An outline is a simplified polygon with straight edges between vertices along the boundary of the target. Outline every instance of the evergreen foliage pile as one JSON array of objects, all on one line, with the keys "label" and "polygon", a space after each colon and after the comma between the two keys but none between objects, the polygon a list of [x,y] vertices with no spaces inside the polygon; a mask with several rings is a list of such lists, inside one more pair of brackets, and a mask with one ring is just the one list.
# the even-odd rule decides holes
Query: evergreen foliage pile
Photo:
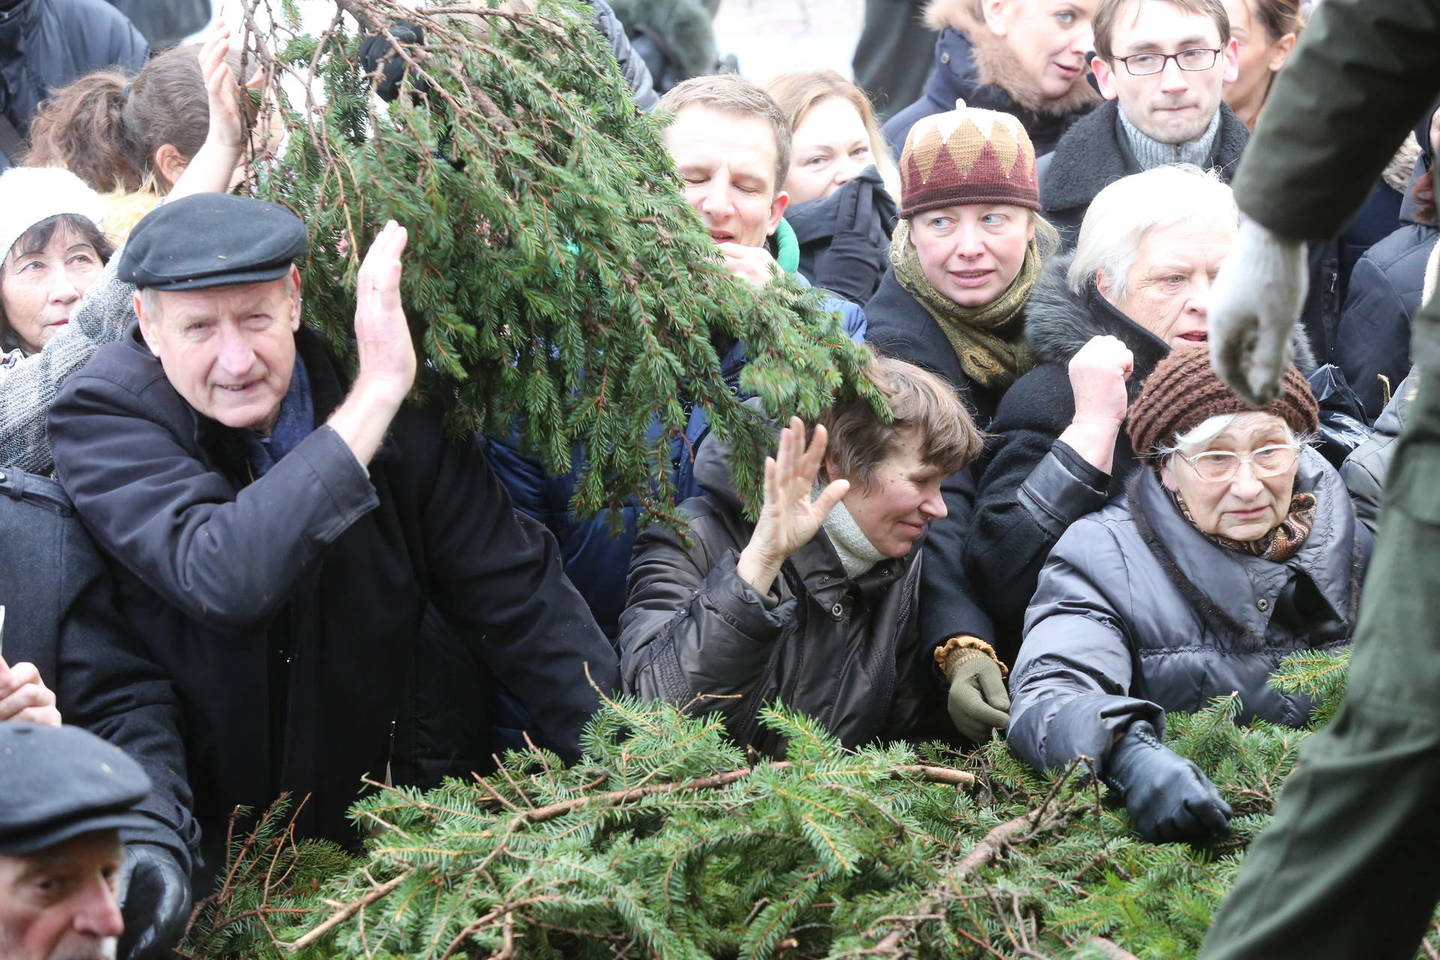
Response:
[{"label": "evergreen foliage pile", "polygon": [[[498,773],[425,791],[377,787],[353,807],[355,823],[371,832],[365,857],[349,861],[330,845],[292,842],[283,808],[271,811],[256,837],[234,842],[232,864],[220,892],[199,908],[184,955],[207,960],[238,958],[688,958],[1166,958],[1193,958],[1250,842],[1264,826],[1306,731],[1263,724],[1237,728],[1233,697],[1198,714],[1170,716],[1167,742],[1205,769],[1237,812],[1232,834],[1216,847],[1145,844],[1082,764],[1055,776],[1039,776],[1018,763],[999,740],[968,757],[895,745],[845,751],[814,722],[776,707],[764,719],[789,742],[784,762],[757,760],[728,742],[717,719],[625,698],[607,703],[588,729],[583,760],[569,769],[539,750],[508,754]],[[1342,690],[1345,657],[1302,655],[1289,660],[1277,681],[1313,692]]]},{"label": "evergreen foliage pile", "polygon": [[[421,10],[390,0],[340,0],[334,20],[318,39],[301,32],[294,0],[246,0],[245,56],[269,70],[268,110],[278,109],[291,134],[281,163],[261,164],[251,186],[257,196],[284,204],[306,221],[311,246],[303,270],[307,319],[343,357],[353,357],[354,276],[368,244],[388,218],[410,229],[401,292],[423,360],[417,394],[446,405],[456,430],[508,434],[514,427],[553,473],[568,472],[578,451],[584,465],[575,504],[586,513],[637,497],[652,518],[669,515],[672,459],[694,404],[708,409],[715,431],[734,448],[738,489],[758,492],[758,470],[774,439],[721,376],[720,357],[738,339],[751,359],[739,386],[762,399],[768,416],[814,418],[841,389],[862,389],[879,405],[878,393],[855,385],[865,354],[848,339],[820,296],[786,277],[758,291],[726,271],[711,239],[683,197],[656,119],[639,114],[587,6],[562,0],[457,3]],[[388,38],[410,74],[398,100],[387,105],[373,94],[377,78],[358,67],[356,19]],[[400,45],[386,27],[402,19],[421,26],[424,45]]]}]

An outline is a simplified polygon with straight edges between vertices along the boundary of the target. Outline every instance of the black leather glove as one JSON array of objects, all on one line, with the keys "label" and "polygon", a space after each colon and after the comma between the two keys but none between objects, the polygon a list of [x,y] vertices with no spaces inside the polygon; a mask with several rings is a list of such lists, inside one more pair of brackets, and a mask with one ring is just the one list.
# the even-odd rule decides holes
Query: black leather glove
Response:
[{"label": "black leather glove", "polygon": [[[377,86],[377,94],[388,103],[396,100],[408,64],[399,56],[394,54],[390,41],[382,34],[373,34],[364,38],[359,49],[359,57],[363,73],[370,76],[383,65],[382,79]],[[396,21],[389,26],[389,32],[396,41],[408,45],[421,45],[425,42],[423,32],[418,25],[405,21]],[[418,92],[424,92],[423,80],[412,84]]]},{"label": "black leather glove", "polygon": [[841,188],[836,199],[835,231],[828,248],[817,256],[812,282],[840,296],[862,305],[875,293],[888,266],[888,252],[896,211],[895,205],[882,186],[856,178]]},{"label": "black leather glove", "polygon": [[1232,812],[1214,786],[1197,766],[1162,745],[1149,721],[1135,721],[1111,751],[1104,776],[1106,783],[1122,793],[1128,810],[1140,834],[1150,842],[1199,842],[1226,833]]},{"label": "black leather glove", "polygon": [[171,957],[171,949],[179,940],[186,929],[191,908],[191,894],[189,878],[174,856],[162,847],[146,843],[131,843],[126,846],[123,870],[124,882],[120,906],[125,929],[119,941],[119,960],[154,960]]}]

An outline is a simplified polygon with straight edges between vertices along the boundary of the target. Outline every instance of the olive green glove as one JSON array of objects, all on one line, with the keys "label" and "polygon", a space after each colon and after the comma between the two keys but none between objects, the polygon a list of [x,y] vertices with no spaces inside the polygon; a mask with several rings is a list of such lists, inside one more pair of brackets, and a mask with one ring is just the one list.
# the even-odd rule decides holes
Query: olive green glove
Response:
[{"label": "olive green glove", "polygon": [[957,730],[968,740],[977,744],[988,742],[993,730],[1007,727],[1010,704],[1001,666],[996,660],[980,649],[966,648],[954,651],[949,655],[946,670],[949,677],[948,712]]}]

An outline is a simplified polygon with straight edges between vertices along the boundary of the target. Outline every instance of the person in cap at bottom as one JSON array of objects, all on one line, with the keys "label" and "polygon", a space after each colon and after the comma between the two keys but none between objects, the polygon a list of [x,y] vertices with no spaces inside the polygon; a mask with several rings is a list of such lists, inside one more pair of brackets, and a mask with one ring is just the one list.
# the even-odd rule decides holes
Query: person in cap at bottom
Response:
[{"label": "person in cap at bottom", "polygon": [[[198,897],[224,863],[224,839],[236,804],[263,811],[282,791],[302,799],[297,832],[355,846],[361,838],[345,816],[366,775],[414,785],[491,755],[482,709],[495,703],[476,683],[494,678],[530,715],[534,742],[574,760],[582,727],[619,675],[616,655],[563,572],[556,544],[545,528],[517,514],[475,442],[450,440],[439,410],[406,405],[417,363],[399,291],[406,231],[390,222],[375,236],[358,274],[355,316],[358,368],[353,380],[301,320],[300,277],[294,261],[306,248],[302,221],[278,205],[222,194],[198,194],[161,206],[136,225],[124,250],[118,275],[136,286],[136,326],[67,382],[49,415],[57,475],[118,575],[120,607],[177,687],[204,865],[195,880]],[[445,624],[443,651],[428,626],[433,618]]]},{"label": "person in cap at bottom", "polygon": [[123,924],[117,900],[123,854],[120,829],[145,826],[145,817],[133,808],[150,792],[150,781],[137,763],[118,748],[81,729],[19,722],[0,724],[0,956],[8,960],[113,960]]}]

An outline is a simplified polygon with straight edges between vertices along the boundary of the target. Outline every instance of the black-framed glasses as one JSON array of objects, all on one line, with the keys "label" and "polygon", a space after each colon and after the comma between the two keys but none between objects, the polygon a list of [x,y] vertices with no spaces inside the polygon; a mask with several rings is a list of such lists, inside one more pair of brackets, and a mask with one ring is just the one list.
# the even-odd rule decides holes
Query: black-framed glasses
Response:
[{"label": "black-framed glasses", "polygon": [[1202,480],[1218,483],[1231,481],[1238,472],[1242,462],[1250,462],[1255,478],[1267,478],[1277,476],[1286,472],[1296,464],[1301,448],[1299,444],[1271,444],[1244,454],[1220,450],[1205,451],[1193,457],[1177,452],[1180,457],[1192,466]]},{"label": "black-framed glasses", "polygon": [[1189,48],[1173,54],[1151,53],[1142,53],[1112,58],[1124,64],[1128,73],[1133,76],[1149,76],[1161,73],[1164,69],[1168,60],[1174,60],[1180,70],[1192,72],[1206,71],[1214,67],[1222,48]]}]

